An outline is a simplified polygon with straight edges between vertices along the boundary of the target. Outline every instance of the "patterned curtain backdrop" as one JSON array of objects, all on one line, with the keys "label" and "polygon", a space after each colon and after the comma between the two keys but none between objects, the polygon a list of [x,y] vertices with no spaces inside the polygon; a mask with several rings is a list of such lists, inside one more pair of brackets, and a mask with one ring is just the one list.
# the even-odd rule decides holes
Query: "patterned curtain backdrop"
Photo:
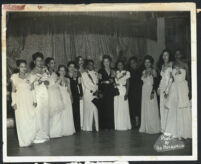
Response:
[{"label": "patterned curtain backdrop", "polygon": [[54,57],[57,65],[62,64],[66,65],[69,61],[74,60],[76,56],[81,56],[87,59],[93,59],[98,67],[97,66],[97,70],[100,66],[100,62],[102,58],[102,55],[107,54],[111,56],[113,60],[113,65],[116,60],[120,58],[126,61],[129,57],[134,55],[140,58],[146,53],[146,45],[147,41],[142,38],[136,38],[122,37],[103,35],[88,34],[82,35],[75,35],[64,33],[61,34],[37,35],[36,34],[28,35],[24,38],[24,42],[20,42],[20,38],[16,37],[9,37],[7,41],[8,44],[7,55],[9,71],[9,75],[16,68],[15,61],[20,58],[25,59],[29,64],[32,58],[32,54],[38,51],[43,53],[45,57]]},{"label": "patterned curtain backdrop", "polygon": [[189,12],[108,12],[83,12],[77,13],[59,12],[55,13],[47,12],[11,12],[7,14],[7,48],[8,78],[16,67],[15,63],[16,59],[22,58],[30,62],[32,54],[38,51],[42,52],[45,57],[54,57],[57,65],[62,64],[66,65],[69,60],[74,60],[76,56],[81,56],[84,58],[94,59],[98,70],[102,55],[107,54],[111,55],[113,59],[113,65],[118,58],[121,58],[126,61],[130,56],[134,55],[138,57],[141,61],[144,55],[148,53],[153,56],[156,61],[162,50],[166,47],[172,50],[178,47],[183,49],[189,57],[190,55],[190,29],[189,20],[190,16]]},{"label": "patterned curtain backdrop", "polygon": [[31,58],[32,54],[38,51],[43,53],[45,57],[54,57],[57,65],[62,64],[67,64],[69,60],[74,60],[76,56],[81,56],[84,58],[88,58],[93,59],[98,67],[99,68],[102,55],[107,54],[113,58],[113,65],[117,59],[121,58],[126,61],[131,55],[139,56],[141,59],[147,50],[147,39],[153,40],[157,40],[157,19],[153,19],[151,14],[145,14],[139,13],[133,14],[128,12],[118,13],[113,13],[108,13],[62,13],[10,13],[7,18],[8,18],[7,27],[8,27],[7,34],[7,54],[9,75],[12,73],[15,67],[15,63],[16,59],[21,58],[25,59],[28,63],[31,62]]}]

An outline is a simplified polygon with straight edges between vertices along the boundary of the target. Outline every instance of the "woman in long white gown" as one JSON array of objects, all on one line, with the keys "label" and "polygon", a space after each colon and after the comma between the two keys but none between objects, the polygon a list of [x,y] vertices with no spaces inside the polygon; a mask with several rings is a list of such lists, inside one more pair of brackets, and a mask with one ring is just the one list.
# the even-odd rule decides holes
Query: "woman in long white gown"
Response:
[{"label": "woman in long white gown", "polygon": [[33,54],[32,58],[34,63],[34,67],[30,74],[30,81],[32,84],[32,88],[34,92],[36,99],[37,106],[35,112],[36,110],[36,119],[38,131],[37,132],[36,139],[35,137],[34,143],[41,143],[45,142],[49,140],[49,115],[48,96],[48,92],[47,88],[49,84],[48,77],[46,73],[42,71],[43,61],[43,54],[42,54],[38,52],[34,54]]},{"label": "woman in long white gown", "polygon": [[115,78],[115,82],[118,90],[119,90],[119,95],[115,96],[114,99],[114,114],[115,126],[115,130],[130,130],[131,128],[130,114],[129,110],[128,97],[129,83],[128,79],[130,78],[130,72],[124,70],[124,64],[122,61],[118,61],[116,65],[117,65],[117,69]]},{"label": "woman in long white gown", "polygon": [[167,119],[167,112],[168,112],[166,108],[165,107],[166,97],[168,90],[168,86],[171,81],[172,71],[172,58],[170,52],[167,50],[163,50],[163,51],[160,57],[158,64],[159,69],[161,77],[162,77],[160,82],[158,90],[158,94],[160,95],[160,112],[161,128],[161,132],[164,132]]},{"label": "woman in long white gown", "polygon": [[154,79],[157,75],[156,76],[156,72],[152,67],[152,66],[154,62],[153,58],[150,56],[145,56],[144,61],[145,70],[143,71],[142,78],[141,78],[143,82],[142,91],[141,113],[141,125],[139,131],[145,133],[151,133],[149,134],[159,133],[160,131],[160,125],[159,112],[157,99],[155,89]]},{"label": "woman in long white gown", "polygon": [[88,60],[86,66],[87,64],[87,71],[83,73],[82,77],[83,79],[83,83],[85,88],[84,93],[83,102],[84,106],[83,111],[83,130],[86,131],[92,131],[93,125],[93,121],[94,119],[95,127],[96,131],[99,131],[98,114],[98,110],[94,103],[91,101],[97,96],[93,94],[96,94],[98,90],[98,74],[93,70],[94,68],[94,63],[92,60]]},{"label": "woman in long white gown", "polygon": [[168,115],[166,127],[165,132],[167,134],[169,134],[175,138],[192,138],[192,112],[190,106],[190,101],[188,96],[189,92],[187,81],[185,80],[186,76],[186,70],[183,68],[176,66],[173,70],[173,74],[174,82],[172,83],[168,99],[166,106],[168,110]]},{"label": "woman in long white gown", "polygon": [[45,62],[48,67],[48,70],[50,74],[49,81],[48,91],[48,95],[49,101],[48,99],[49,105],[50,116],[49,119],[49,128],[50,138],[54,138],[61,137],[63,134],[62,129],[63,123],[62,121],[64,106],[62,99],[62,97],[59,86],[58,81],[58,77],[54,70],[55,64],[54,59],[50,57],[46,58]]},{"label": "woman in long white gown", "polygon": [[36,104],[34,100],[35,100],[31,90],[30,82],[28,79],[28,74],[26,73],[27,67],[26,61],[22,60],[17,60],[17,65],[19,69],[19,73],[14,74],[11,76],[12,88],[12,106],[15,110],[15,116],[19,145],[20,147],[24,147],[28,146],[32,144],[36,136],[37,127],[36,126],[35,108]]},{"label": "woman in long white gown", "polygon": [[187,138],[192,138],[192,117],[191,104],[189,100],[189,92],[188,83],[186,79],[188,70],[188,66],[181,59],[181,58],[180,54],[175,53],[175,56],[176,60],[173,66],[171,82],[168,86],[167,99],[165,106],[168,112],[167,115],[167,119],[165,127],[164,134],[163,134],[159,137],[154,145],[155,150],[160,152],[163,151],[167,151],[179,149],[183,149],[185,146],[184,142],[180,139],[182,138],[186,139]]},{"label": "woman in long white gown", "polygon": [[62,122],[61,131],[63,136],[67,136],[72,135],[75,133],[74,119],[73,118],[72,105],[70,85],[70,83],[69,79],[65,77],[66,73],[66,67],[63,65],[61,65],[58,67],[60,90],[62,97],[62,98],[64,105],[64,110],[62,112],[62,119],[61,117]]}]

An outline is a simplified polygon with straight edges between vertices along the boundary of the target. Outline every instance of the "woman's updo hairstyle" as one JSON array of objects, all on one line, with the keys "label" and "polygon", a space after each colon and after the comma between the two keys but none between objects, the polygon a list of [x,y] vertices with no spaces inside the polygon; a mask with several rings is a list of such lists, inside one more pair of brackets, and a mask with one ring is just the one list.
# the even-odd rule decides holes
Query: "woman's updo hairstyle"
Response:
[{"label": "woman's updo hairstyle", "polygon": [[37,52],[33,54],[32,57],[33,62],[34,61],[38,58],[41,58],[43,61],[44,57],[43,54],[41,52]]},{"label": "woman's updo hairstyle", "polygon": [[104,55],[102,58],[102,60],[101,64],[102,68],[104,68],[104,64],[103,63],[105,59],[107,59],[111,62],[110,63],[112,62],[112,58],[108,55]]},{"label": "woman's updo hairstyle", "polygon": [[17,67],[19,67],[23,62],[26,66],[27,63],[26,60],[22,59],[18,59],[16,62]]},{"label": "woman's updo hairstyle", "polygon": [[51,57],[47,57],[45,60],[45,64],[47,67],[49,63],[53,60],[55,59]]}]

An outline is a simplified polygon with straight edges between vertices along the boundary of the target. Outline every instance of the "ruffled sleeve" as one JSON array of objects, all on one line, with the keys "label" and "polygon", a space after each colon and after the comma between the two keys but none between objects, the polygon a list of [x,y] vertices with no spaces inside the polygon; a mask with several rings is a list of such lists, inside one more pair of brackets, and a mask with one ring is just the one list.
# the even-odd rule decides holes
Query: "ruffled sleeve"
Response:
[{"label": "ruffled sleeve", "polygon": [[131,76],[129,71],[126,71],[126,80],[130,78]]}]

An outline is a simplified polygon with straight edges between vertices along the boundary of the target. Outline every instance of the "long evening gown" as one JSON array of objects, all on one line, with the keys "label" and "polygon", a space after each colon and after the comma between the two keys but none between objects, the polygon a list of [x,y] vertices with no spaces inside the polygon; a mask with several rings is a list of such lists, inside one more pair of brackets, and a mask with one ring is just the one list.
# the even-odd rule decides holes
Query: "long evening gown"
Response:
[{"label": "long evening gown", "polygon": [[168,67],[164,70],[165,71],[161,70],[161,77],[162,77],[159,85],[160,93],[160,111],[161,127],[161,131],[164,132],[166,123],[167,115],[168,112],[166,108],[165,107],[166,100],[164,96],[164,92],[167,91],[168,87],[169,84],[171,79],[172,67]]},{"label": "long evening gown", "polygon": [[187,81],[185,80],[186,76],[186,72],[185,69],[183,69],[179,68],[180,73],[179,74],[177,69],[173,69],[172,75],[173,74],[174,81],[171,86],[168,99],[166,104],[166,108],[168,109],[167,123],[166,124],[165,133],[169,133],[170,134],[176,138],[192,138],[192,113],[190,105],[190,103],[188,95],[189,92],[188,85]]},{"label": "long evening gown", "polygon": [[62,111],[61,122],[62,122],[61,131],[62,136],[66,136],[73,135],[75,132],[74,120],[73,117],[72,104],[69,92],[68,91],[68,86],[64,84],[60,85],[60,90],[62,95],[62,99],[64,104],[64,110]]},{"label": "long evening gown", "polygon": [[60,90],[59,85],[60,84],[56,83],[58,77],[57,76],[55,72],[54,72],[50,75],[49,82],[48,90],[49,104],[50,116],[49,120],[50,130],[50,138],[54,138],[61,137],[62,135],[62,113],[63,115],[62,111],[64,110],[64,104],[62,100],[62,96]]},{"label": "long evening gown", "polygon": [[24,147],[28,146],[32,144],[36,136],[37,128],[36,123],[35,110],[36,110],[33,105],[34,99],[33,95],[30,89],[30,84],[29,80],[20,78],[18,72],[17,74],[13,74],[11,77],[12,82],[16,90],[16,92],[14,93],[12,93],[12,105],[16,104],[17,106],[17,110],[15,110],[15,117],[16,121],[17,133],[19,144],[20,147]]},{"label": "long evening gown", "polygon": [[126,93],[126,82],[130,77],[130,73],[127,71],[117,71],[115,81],[120,94],[114,97],[114,104],[115,126],[115,130],[129,130],[131,129],[131,125],[129,109],[128,99],[126,100],[125,101],[124,97]]},{"label": "long evening gown", "polygon": [[[35,112],[36,110],[36,122],[38,129],[37,133],[36,138],[34,141],[34,143],[39,143],[44,142],[48,140],[49,140],[49,117],[48,92],[47,88],[44,83],[45,82],[40,83],[39,80],[43,81],[43,76],[44,75],[32,72],[31,72],[30,76],[30,80],[33,84],[34,82],[34,91],[36,99],[37,105]],[[46,78],[45,80],[47,80]]]},{"label": "long evening gown", "polygon": [[[152,91],[154,80],[153,76],[148,74],[146,78],[143,74],[142,77],[143,85],[142,88],[142,93],[141,110],[141,125],[139,130],[140,132],[152,134],[161,132],[160,131],[160,125],[159,112],[157,99],[155,91],[154,93],[154,97],[151,101],[150,96]],[[144,75],[144,72],[143,73]]]},{"label": "long evening gown", "polygon": [[[100,129],[114,129],[114,102],[113,87],[114,89],[113,83],[107,83],[110,79],[112,79],[111,72],[108,76],[108,74],[105,69],[101,69],[100,68],[99,73],[102,77],[102,78],[99,83],[99,88],[103,95],[103,96],[100,109],[99,112],[99,121]],[[103,82],[107,82],[105,83]]]},{"label": "long evening gown", "polygon": [[168,110],[166,123],[164,133],[159,137],[154,145],[154,149],[159,152],[169,151],[179,149],[184,149],[185,145],[183,141],[179,139],[182,138],[192,138],[192,115],[191,106],[188,95],[189,90],[188,87],[187,81],[185,80],[186,76],[186,70],[181,68],[178,70],[174,68],[172,72],[174,80],[174,81],[169,87],[169,94],[167,100],[165,104],[165,108]]},{"label": "long evening gown", "polygon": [[129,71],[131,76],[129,80],[129,90],[128,94],[129,106],[130,115],[131,119],[132,127],[136,126],[135,123],[135,118],[138,117],[139,117],[140,120],[141,112],[141,102],[142,86],[141,73],[139,69],[135,69],[135,70],[130,68]]}]

